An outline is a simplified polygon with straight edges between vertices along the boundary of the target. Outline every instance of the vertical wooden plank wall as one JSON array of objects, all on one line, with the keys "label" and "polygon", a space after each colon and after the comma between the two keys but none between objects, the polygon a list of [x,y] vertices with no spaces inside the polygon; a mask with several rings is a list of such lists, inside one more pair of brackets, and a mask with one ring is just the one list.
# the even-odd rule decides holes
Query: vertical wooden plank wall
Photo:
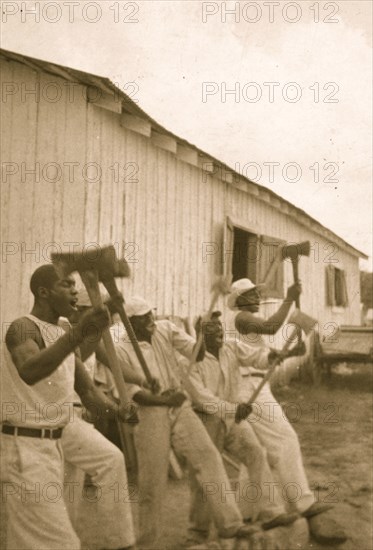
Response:
[{"label": "vertical wooden plank wall", "polygon": [[[292,242],[307,240],[318,244],[320,256],[301,259],[300,271],[304,289],[302,308],[323,323],[334,320],[346,324],[358,324],[360,320],[358,259],[343,249],[335,257],[346,273],[351,306],[341,311],[333,311],[325,306],[324,272],[328,241],[270,204],[223,181],[217,177],[178,159],[176,155],[155,145],[150,139],[120,126],[120,115],[86,102],[83,85],[74,88],[74,101],[69,101],[64,80],[11,61],[4,64],[3,79],[32,87],[38,82],[44,87],[50,82],[57,83],[62,91],[60,101],[52,102],[42,98],[36,102],[16,94],[3,105],[5,117],[4,161],[44,166],[54,162],[62,167],[63,179],[50,183],[41,174],[39,182],[29,174],[23,183],[19,174],[10,177],[2,184],[3,202],[2,217],[4,242],[14,243],[15,253],[2,262],[3,290],[3,316],[12,319],[28,310],[31,302],[28,284],[31,272],[39,265],[32,254],[21,257],[21,242],[29,250],[35,249],[35,243],[39,243],[41,252],[39,261],[45,262],[53,248],[48,243],[67,247],[62,243],[115,243],[119,252],[123,251],[132,271],[132,277],[119,283],[126,296],[135,293],[145,296],[158,308],[158,312],[192,317],[208,307],[211,285],[217,270],[221,269],[222,228],[227,215],[240,220],[253,231]],[[218,255],[202,259],[203,243],[216,242],[220,249]],[[69,182],[66,162],[77,163],[73,180]],[[292,282],[291,264],[286,265],[286,286]],[[94,166],[100,175],[93,181]],[[88,163],[94,163],[91,170],[87,170]],[[219,307],[224,308],[224,301],[220,299]]]}]

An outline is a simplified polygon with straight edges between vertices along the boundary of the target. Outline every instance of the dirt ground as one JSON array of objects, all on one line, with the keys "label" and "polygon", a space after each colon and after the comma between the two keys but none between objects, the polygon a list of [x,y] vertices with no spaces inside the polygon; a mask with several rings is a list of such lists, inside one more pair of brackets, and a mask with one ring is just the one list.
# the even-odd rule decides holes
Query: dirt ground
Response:
[{"label": "dirt ground", "polygon": [[[372,499],[373,477],[372,420],[372,365],[363,365],[351,370],[351,375],[346,368],[342,374],[333,374],[329,382],[317,388],[300,384],[292,384],[290,388],[278,390],[276,396],[282,405],[292,402],[298,402],[302,412],[299,420],[293,423],[301,444],[304,462],[310,485],[321,502],[336,501],[334,516],[344,527],[350,539],[340,546],[340,550],[371,550],[373,546],[373,516]],[[319,548],[314,543],[309,548]],[[289,407],[289,413],[293,413]]]},{"label": "dirt ground", "polygon": [[[333,517],[344,526],[349,538],[343,545],[339,546],[340,550],[373,550],[373,512],[372,499],[373,477],[372,420],[373,388],[372,365],[356,366],[349,374],[348,369],[342,369],[342,374],[333,374],[331,380],[316,388],[310,384],[294,382],[288,387],[275,390],[275,396],[287,412],[299,437],[305,466],[311,487],[319,501],[334,503]],[[187,525],[188,499],[188,486],[185,482],[171,482],[167,499],[167,511],[165,525],[166,532],[159,549],[176,550],[180,548],[180,544]],[[334,548],[310,542],[309,548],[314,550]],[[295,403],[300,406],[289,405]]]},{"label": "dirt ground", "polygon": [[[373,546],[373,514],[372,497],[373,479],[372,414],[373,394],[371,365],[355,366],[350,375],[346,368],[341,375],[333,374],[330,381],[317,388],[310,384],[294,382],[288,387],[275,390],[275,396],[287,412],[300,439],[305,467],[311,487],[320,501],[336,501],[333,516],[345,527],[350,539],[338,548],[342,550],[371,550]],[[188,501],[188,486],[186,481],[178,482],[170,482],[165,526],[166,532],[159,548],[170,550],[178,550],[187,525]],[[311,542],[309,548],[327,550],[328,546],[320,546]],[[293,402],[300,406],[294,407]]]},{"label": "dirt ground", "polygon": [[[298,434],[302,449],[304,462],[310,485],[319,501],[333,503],[335,507],[331,516],[342,524],[350,537],[343,545],[339,546],[340,550],[373,550],[373,508],[372,504],[373,472],[372,424],[373,384],[373,376],[372,365],[356,365],[352,368],[339,368],[340,374],[335,373],[318,388],[307,382],[292,382],[291,386],[280,388],[274,391],[276,397],[283,407]],[[156,550],[181,550],[187,527],[189,500],[188,479],[177,481],[170,481],[165,506],[164,534]],[[329,550],[336,547],[318,545],[311,540],[307,550]],[[133,507],[135,520],[137,515],[136,503]],[[290,548],[283,550],[297,550]]]},{"label": "dirt ground", "polygon": [[[320,501],[336,503],[333,515],[344,527],[349,537],[346,543],[340,546],[341,550],[373,550],[372,526],[373,522],[372,492],[373,482],[372,415],[373,394],[371,365],[355,366],[353,370],[340,369],[340,374],[333,374],[330,380],[317,387],[305,382],[292,382],[291,386],[278,389],[274,392],[277,398],[287,412],[299,437],[303,453],[304,462],[311,487]],[[180,550],[187,528],[189,500],[188,479],[169,482],[162,539],[156,550]],[[91,520],[92,516],[89,512],[80,526],[80,535],[87,532],[91,534],[99,530],[99,525]],[[308,548],[313,550],[328,549],[332,548],[311,542]],[[137,520],[137,505],[133,504],[134,519]],[[91,550],[84,543],[84,550]],[[296,550],[289,548],[283,550]]]}]

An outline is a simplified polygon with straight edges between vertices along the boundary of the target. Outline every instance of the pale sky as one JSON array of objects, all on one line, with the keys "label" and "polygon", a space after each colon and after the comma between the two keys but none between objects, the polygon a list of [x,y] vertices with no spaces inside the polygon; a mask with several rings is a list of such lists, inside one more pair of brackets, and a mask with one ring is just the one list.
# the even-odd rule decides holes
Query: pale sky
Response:
[{"label": "pale sky", "polygon": [[[132,2],[105,0],[94,2],[2,2],[3,19],[1,44],[3,48],[107,77],[130,94],[149,115],[168,129],[274,191],[301,208],[363,252],[372,255],[371,106],[371,38],[372,2],[363,0],[331,2],[304,1],[292,2],[248,2],[153,1]],[[371,260],[362,264],[363,268],[372,270]],[[224,14],[224,9],[236,9],[235,14]],[[224,90],[236,90],[236,94],[224,94]],[[267,163],[276,163],[271,170]],[[274,94],[270,102],[270,88]]]}]

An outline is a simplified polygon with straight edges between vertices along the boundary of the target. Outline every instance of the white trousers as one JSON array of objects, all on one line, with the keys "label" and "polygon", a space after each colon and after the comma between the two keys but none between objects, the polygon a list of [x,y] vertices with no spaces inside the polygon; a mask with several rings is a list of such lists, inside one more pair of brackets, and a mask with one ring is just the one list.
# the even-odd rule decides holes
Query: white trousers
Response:
[{"label": "white trousers", "polygon": [[176,410],[176,416],[166,407],[140,407],[138,413],[140,422],[136,428],[135,436],[139,473],[139,514],[140,532],[139,547],[156,549],[162,524],[162,505],[166,497],[170,448],[186,459],[198,483],[202,488],[209,504],[212,516],[221,537],[232,538],[242,523],[242,518],[233,494],[229,492],[230,484],[220,454],[209,437],[201,421],[189,405]]},{"label": "white trousers", "polygon": [[[244,499],[253,504],[252,509],[254,513],[251,519],[256,520],[260,514],[261,521],[269,520],[285,512],[285,508],[279,492],[273,478],[272,473],[267,461],[266,453],[250,425],[244,421],[239,424],[229,422],[229,429],[216,415],[199,414],[208,433],[220,452],[225,450],[246,467],[249,479],[249,484],[237,480],[237,487],[235,493],[237,503]],[[208,537],[210,522],[210,515],[206,500],[203,496],[202,492],[196,483],[193,476],[191,476],[192,496],[190,514],[190,532],[196,532],[203,537]]]},{"label": "white trousers", "polygon": [[61,447],[61,441],[10,435],[0,434],[1,452],[2,507],[6,517],[6,550],[79,550],[81,545],[70,521],[63,497],[63,457]]},{"label": "white trousers", "polygon": [[[253,429],[258,439],[267,451],[267,458],[277,483],[281,495],[286,506],[290,510],[302,513],[316,501],[309,487],[303,464],[300,446],[297,435],[271,391],[270,386],[267,382],[262,389],[255,402],[253,411],[246,421]],[[243,378],[245,397],[249,398],[260,383],[262,378],[248,376]]]},{"label": "white trousers", "polygon": [[[79,481],[66,479],[65,490],[65,500],[78,500],[78,504],[85,513],[89,513],[90,522],[95,522],[99,528],[89,533],[84,533],[84,540],[90,547],[108,550],[126,547],[135,544],[135,538],[131,507],[131,489],[128,485],[124,457],[121,451],[90,424],[76,416],[64,429],[61,441],[64,457],[67,464],[77,467],[90,475],[93,483],[96,487],[95,494],[89,497],[83,485],[79,486]],[[76,528],[79,534],[79,523]]]}]

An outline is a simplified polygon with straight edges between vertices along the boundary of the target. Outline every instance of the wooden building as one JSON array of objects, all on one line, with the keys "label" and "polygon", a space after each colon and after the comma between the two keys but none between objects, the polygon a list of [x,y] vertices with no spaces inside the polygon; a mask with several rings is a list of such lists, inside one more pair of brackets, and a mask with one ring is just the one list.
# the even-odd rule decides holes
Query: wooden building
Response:
[{"label": "wooden building", "polygon": [[[302,309],[319,320],[324,335],[331,335],[336,324],[360,324],[360,289],[359,258],[366,256],[304,212],[268,189],[239,175],[216,159],[163,128],[142,111],[138,105],[106,79],[1,49],[2,97],[2,318],[5,323],[28,311],[32,303],[28,285],[31,273],[38,265],[48,262],[52,251],[97,247],[97,243],[114,243],[130,264],[132,276],[121,283],[124,294],[140,294],[152,301],[160,313],[193,317],[209,305],[211,285],[216,274],[232,271],[235,279],[246,276],[259,283],[278,243],[310,240],[311,256],[300,260],[300,276],[303,282]],[[267,305],[267,313],[274,311],[286,288],[292,281],[291,263],[285,260],[267,294],[272,303]],[[225,308],[223,298],[218,307]]]}]

